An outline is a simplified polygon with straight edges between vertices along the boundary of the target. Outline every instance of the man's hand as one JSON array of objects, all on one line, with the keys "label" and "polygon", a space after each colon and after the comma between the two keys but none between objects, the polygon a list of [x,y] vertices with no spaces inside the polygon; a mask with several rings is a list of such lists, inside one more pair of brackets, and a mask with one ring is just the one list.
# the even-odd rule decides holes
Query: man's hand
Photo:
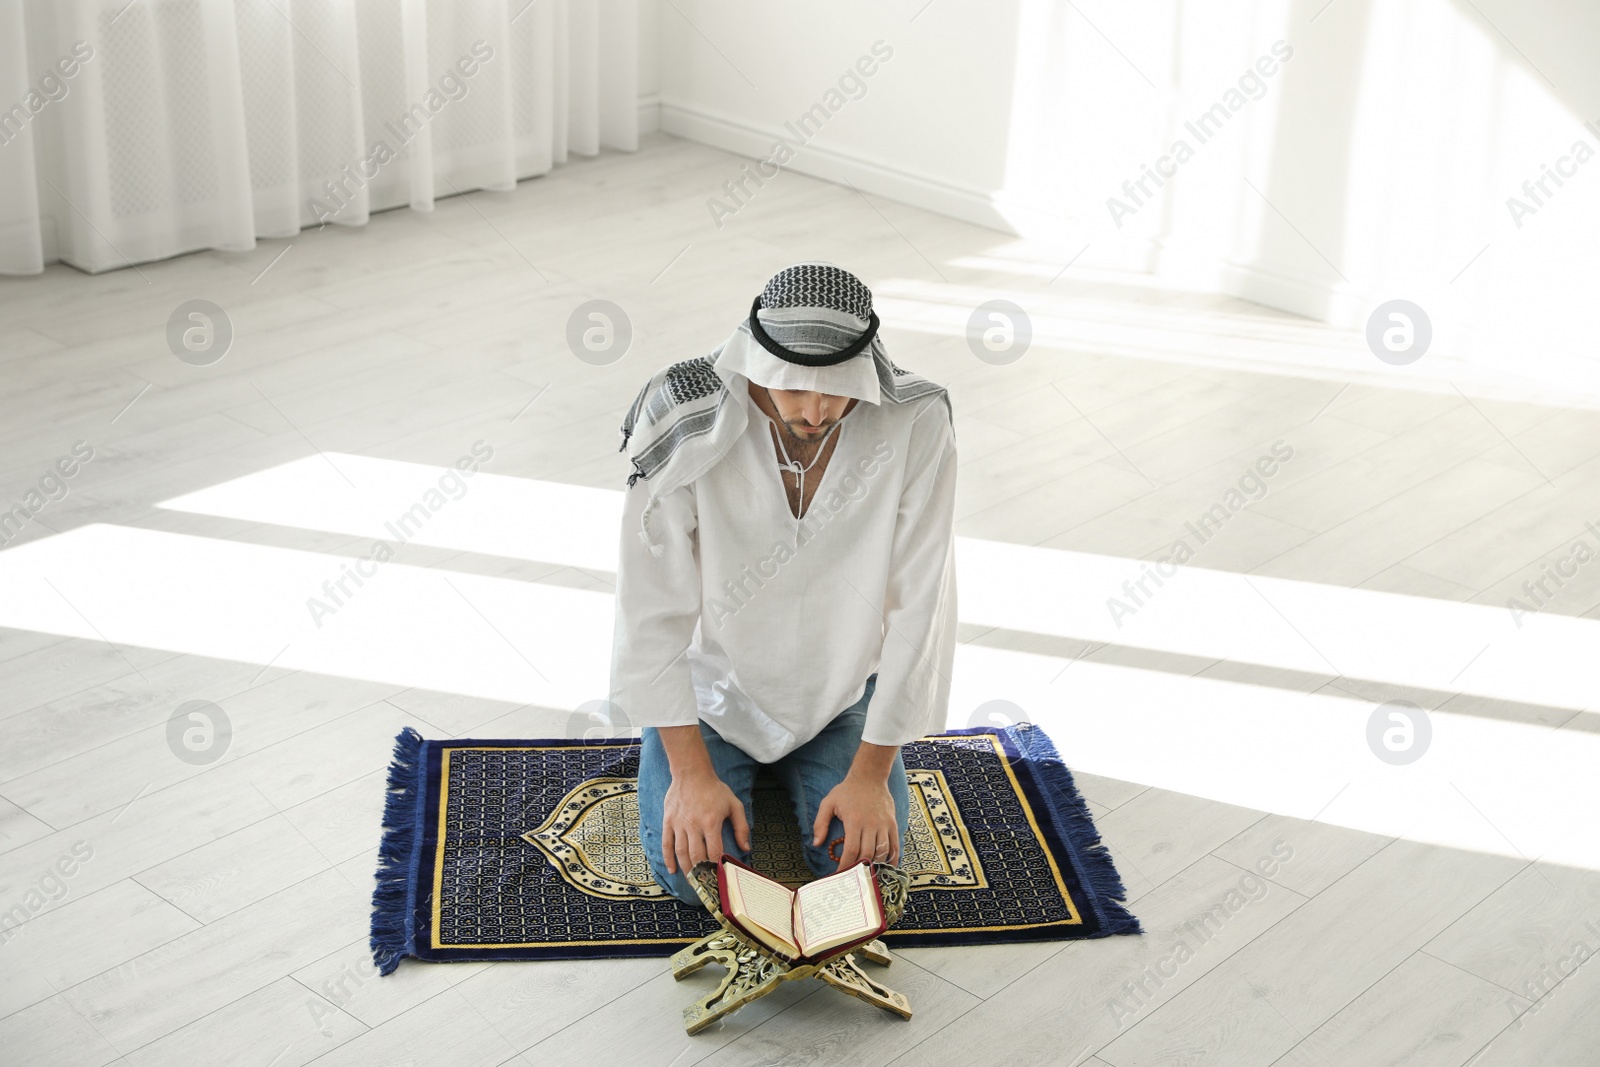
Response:
[{"label": "man's hand", "polygon": [[814,846],[823,846],[832,819],[837,817],[844,826],[844,840],[837,870],[841,870],[863,860],[898,864],[900,855],[898,815],[887,782],[888,771],[898,750],[893,747],[871,745],[863,742],[847,775],[822,801],[814,825]]},{"label": "man's hand", "polygon": [[732,819],[738,847],[747,852],[750,848],[750,835],[742,803],[716,774],[698,725],[661,728],[658,732],[669,761],[671,781],[664,798],[662,837],[663,859],[667,872],[687,874],[695,864],[707,860],[716,861],[723,853],[722,825]]}]

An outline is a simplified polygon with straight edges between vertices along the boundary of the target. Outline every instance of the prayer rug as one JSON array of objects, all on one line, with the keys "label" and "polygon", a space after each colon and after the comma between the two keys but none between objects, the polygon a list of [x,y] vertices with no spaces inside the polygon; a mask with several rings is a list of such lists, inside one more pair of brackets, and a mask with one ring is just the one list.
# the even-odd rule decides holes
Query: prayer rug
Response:
[{"label": "prayer rug", "polygon": [[[409,728],[398,736],[389,781],[370,940],[376,964],[387,975],[406,957],[435,961],[667,956],[716,928],[709,913],[676,900],[654,882],[639,838],[635,786],[638,740],[426,740]],[[1069,773],[1043,729],[1025,725],[950,731],[902,747],[913,803],[901,866],[912,876],[910,902],[900,922],[883,937],[890,947],[1081,939],[1140,932],[1138,920],[1123,906],[1124,888]],[[782,786],[771,780],[756,786],[752,866],[794,885],[809,880],[792,807]]]}]

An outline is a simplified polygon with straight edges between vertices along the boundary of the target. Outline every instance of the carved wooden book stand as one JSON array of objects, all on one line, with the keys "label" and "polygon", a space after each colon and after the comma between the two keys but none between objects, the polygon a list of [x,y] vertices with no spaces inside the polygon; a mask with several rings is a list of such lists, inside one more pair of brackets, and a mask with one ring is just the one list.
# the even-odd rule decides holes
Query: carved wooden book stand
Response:
[{"label": "carved wooden book stand", "polygon": [[[856,953],[876,964],[888,966],[892,960],[880,939],[813,963],[795,965],[737,929],[720,911],[716,864],[704,862],[693,867],[688,879],[721,928],[671,957],[672,976],[679,980],[714,961],[727,970],[718,988],[683,1012],[687,1034],[693,1035],[741,1007],[775,990],[782,981],[814,977],[833,987],[907,1019],[913,1015],[908,998],[868,978],[855,961]],[[873,864],[888,923],[892,926],[903,915],[909,888],[909,875],[888,864]]]}]

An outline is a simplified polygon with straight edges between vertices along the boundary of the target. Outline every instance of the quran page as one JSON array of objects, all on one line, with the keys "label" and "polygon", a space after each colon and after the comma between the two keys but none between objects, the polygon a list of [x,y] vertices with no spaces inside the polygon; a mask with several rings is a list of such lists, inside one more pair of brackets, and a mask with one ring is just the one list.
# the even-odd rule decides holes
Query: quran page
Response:
[{"label": "quran page", "polygon": [[871,867],[859,865],[846,872],[818,880],[801,887],[796,894],[796,933],[802,949],[809,957],[875,932],[882,924]]},{"label": "quran page", "polygon": [[725,864],[722,869],[730,880],[730,903],[733,907],[736,917],[748,925],[753,924],[783,943],[780,947],[791,954],[798,954],[792,923],[793,907],[793,894],[783,885],[734,864]]}]

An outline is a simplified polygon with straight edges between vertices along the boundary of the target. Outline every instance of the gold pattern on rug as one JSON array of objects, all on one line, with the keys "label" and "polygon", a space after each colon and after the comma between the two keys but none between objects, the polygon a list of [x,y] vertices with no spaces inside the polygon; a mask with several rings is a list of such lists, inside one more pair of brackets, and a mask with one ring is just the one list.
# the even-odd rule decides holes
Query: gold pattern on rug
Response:
[{"label": "gold pattern on rug", "polygon": [[[609,899],[661,898],[667,892],[653,880],[639,835],[636,784],[633,778],[601,777],[584,781],[563,797],[543,823],[521,837],[539,849],[566,884],[591,896]],[[941,770],[908,770],[911,801],[907,838],[902,844],[901,869],[909,876],[911,889],[985,889],[988,884]],[[779,881],[794,886],[813,879],[800,845],[798,825],[786,790],[774,781],[762,780],[754,790],[753,863]]]}]

